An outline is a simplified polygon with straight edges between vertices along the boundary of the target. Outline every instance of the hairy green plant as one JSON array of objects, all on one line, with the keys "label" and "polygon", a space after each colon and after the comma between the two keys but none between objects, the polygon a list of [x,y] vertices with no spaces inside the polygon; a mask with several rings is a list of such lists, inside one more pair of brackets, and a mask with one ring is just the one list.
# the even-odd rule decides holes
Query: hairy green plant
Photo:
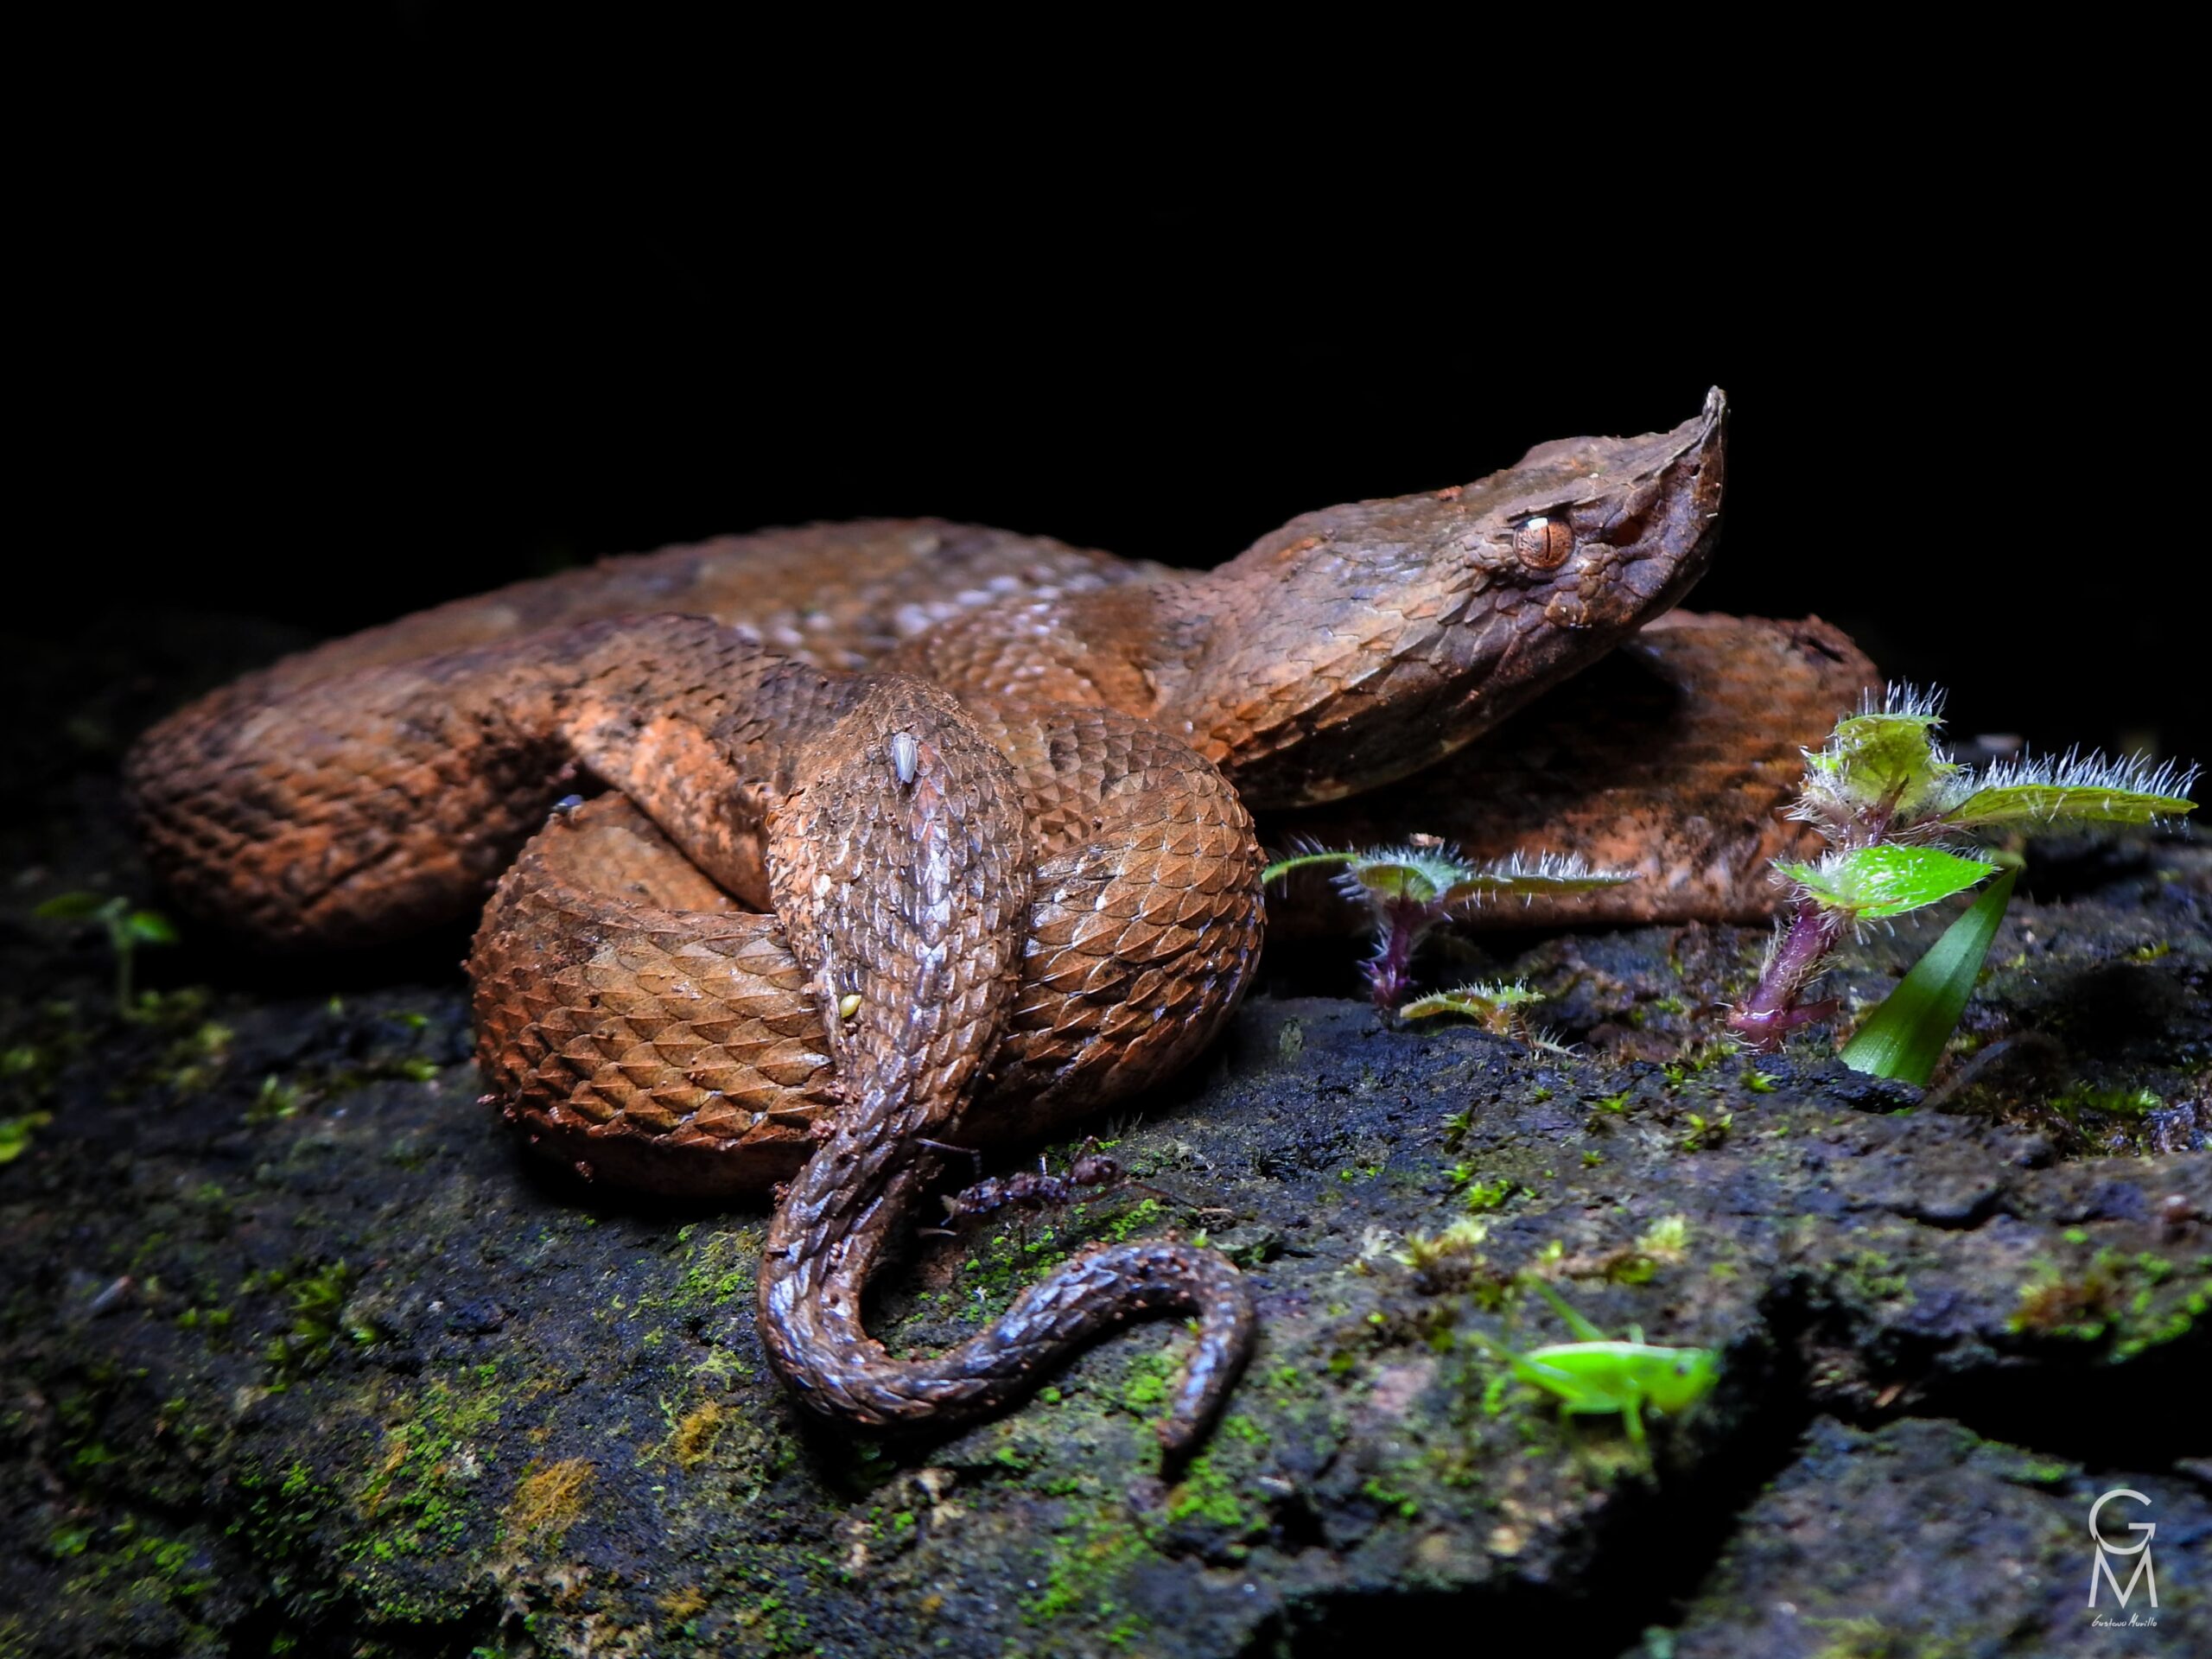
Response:
[{"label": "hairy green plant", "polygon": [[[1771,1052],[1789,1030],[1836,1013],[1835,1001],[1805,1000],[1847,931],[1936,904],[1990,879],[2005,863],[1974,839],[1987,833],[2041,834],[2105,825],[2152,824],[2190,812],[2196,768],[2076,754],[2005,762],[1976,773],[1936,745],[1942,695],[1901,685],[1840,721],[1823,750],[1808,753],[1806,778],[1791,815],[1815,826],[1833,849],[1815,862],[1777,861],[1775,868],[1789,885],[1790,903],[1752,994],[1728,1016],[1728,1027],[1749,1049]],[[2009,871],[1929,952],[1842,1053],[1854,1069],[1925,1084],[1961,1011],[2012,891]]]},{"label": "hairy green plant", "polygon": [[1491,1034],[1518,1039],[1532,1049],[1562,1054],[1571,1052],[1555,1038],[1535,1027],[1528,1018],[1528,1008],[1544,1000],[1543,994],[1521,983],[1476,982],[1418,998],[1396,1009],[1398,1019],[1410,1020],[1450,1014],[1465,1016]]},{"label": "hairy green plant", "polygon": [[115,1000],[118,1012],[128,1016],[132,1008],[133,968],[136,951],[141,947],[175,944],[179,936],[174,924],[158,911],[137,907],[123,896],[105,897],[93,892],[75,891],[58,895],[37,906],[33,913],[41,919],[104,926],[115,964]]},{"label": "hairy green plant", "polygon": [[1265,884],[1307,868],[1335,868],[1335,886],[1344,897],[1368,906],[1376,939],[1375,952],[1363,968],[1376,1006],[1388,1016],[1397,1013],[1411,988],[1411,964],[1420,944],[1453,913],[1490,899],[1576,893],[1615,886],[1633,879],[1631,874],[1596,870],[1577,858],[1548,854],[1531,860],[1520,855],[1480,865],[1467,860],[1455,849],[1438,843],[1356,850],[1308,850],[1276,861],[1262,873]]}]

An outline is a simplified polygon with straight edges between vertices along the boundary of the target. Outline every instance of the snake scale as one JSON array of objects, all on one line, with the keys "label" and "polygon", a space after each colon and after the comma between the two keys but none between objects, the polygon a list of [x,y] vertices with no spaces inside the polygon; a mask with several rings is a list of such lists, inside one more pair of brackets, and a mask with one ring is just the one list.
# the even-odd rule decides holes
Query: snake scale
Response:
[{"label": "snake scale", "polygon": [[1189,575],[1000,532],[918,520],[806,527],[639,555],[448,605],[283,660],[168,717],[134,749],[126,778],[149,859],[184,906],[272,948],[332,947],[390,938],[486,907],[470,960],[480,1063],[496,1096],[543,1149],[609,1180],[699,1196],[780,1188],[760,1270],[760,1332],[777,1370],[807,1406],[857,1425],[956,1422],[1007,1405],[1092,1335],[1139,1313],[1187,1311],[1199,1332],[1161,1435],[1172,1452],[1201,1438],[1251,1345],[1251,1294],[1224,1257],[1172,1238],[1087,1251],[1032,1288],[988,1330],[940,1357],[894,1359],[863,1327],[861,1298],[872,1271],[914,1222],[944,1148],[1035,1135],[1168,1077],[1216,1034],[1251,976],[1262,941],[1261,856],[1249,810],[1332,801],[1408,775],[1446,756],[1674,605],[1708,563],[1719,515],[1726,411],[1716,391],[1696,416],[1664,435],[1554,442],[1474,484],[1305,514],[1212,572]]}]

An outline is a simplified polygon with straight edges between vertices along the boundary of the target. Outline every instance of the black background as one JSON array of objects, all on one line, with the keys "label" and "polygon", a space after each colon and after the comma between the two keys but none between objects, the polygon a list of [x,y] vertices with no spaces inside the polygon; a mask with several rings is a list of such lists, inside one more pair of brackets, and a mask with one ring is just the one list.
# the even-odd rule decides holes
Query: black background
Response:
[{"label": "black background", "polygon": [[1963,127],[1936,147],[1877,152],[1861,133],[1783,132],[1719,106],[1624,129],[1603,163],[1555,154],[1539,128],[1475,122],[1420,167],[1294,162],[1249,130],[1228,158],[1093,145],[1080,164],[1032,150],[1036,133],[1071,124],[1033,93],[941,150],[926,142],[935,105],[911,87],[907,124],[851,130],[842,107],[760,103],[765,72],[676,130],[625,130],[582,98],[486,115],[486,88],[527,77],[495,40],[404,8],[365,14],[346,89],[235,76],[219,92],[156,73],[33,171],[29,261],[41,296],[18,315],[30,436],[16,543],[29,575],[10,625],[50,636],[135,613],[246,613],[330,632],[579,559],[770,523],[934,512],[1197,566],[1217,561],[1300,510],[1476,478],[1545,438],[1672,426],[1719,383],[1734,404],[1727,531],[1698,606],[1837,621],[1894,674],[1950,687],[1955,731],[2212,756],[2199,664],[2196,330],[2178,264],[2135,232],[2164,185],[2125,139],[2021,112],[2003,134]]}]

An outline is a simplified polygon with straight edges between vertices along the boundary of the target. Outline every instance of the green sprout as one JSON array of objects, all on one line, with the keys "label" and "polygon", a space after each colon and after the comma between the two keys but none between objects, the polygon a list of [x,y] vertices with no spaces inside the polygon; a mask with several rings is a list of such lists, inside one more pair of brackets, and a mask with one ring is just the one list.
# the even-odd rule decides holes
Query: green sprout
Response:
[{"label": "green sprout", "polygon": [[104,925],[115,963],[115,998],[118,1012],[128,1016],[132,1007],[133,965],[136,950],[142,946],[175,944],[179,937],[174,924],[158,911],[134,907],[123,896],[104,897],[92,892],[76,891],[58,895],[40,904],[32,913],[40,919]]},{"label": "green sprout", "polygon": [[27,1150],[35,1131],[52,1122],[53,1115],[46,1111],[34,1111],[29,1113],[0,1119],[0,1166],[11,1162]]},{"label": "green sprout", "polygon": [[1643,1416],[1646,1408],[1670,1415],[1688,1410],[1712,1390],[1719,1377],[1719,1353],[1713,1349],[1645,1344],[1639,1326],[1630,1325],[1625,1340],[1611,1339],[1539,1279],[1531,1281],[1579,1339],[1520,1352],[1478,1332],[1476,1339],[1505,1362],[1512,1376],[1558,1397],[1561,1416],[1620,1414],[1641,1467],[1650,1467]]},{"label": "green sprout", "polygon": [[1484,864],[1470,862],[1454,849],[1438,842],[1361,850],[1310,850],[1278,861],[1263,871],[1263,884],[1306,868],[1335,867],[1335,884],[1344,897],[1369,905],[1376,934],[1376,950],[1363,967],[1376,1006],[1388,1015],[1399,1009],[1411,988],[1411,963],[1419,944],[1454,912],[1493,897],[1521,897],[1526,903],[1539,896],[1578,893],[1618,885],[1634,878],[1630,874],[1595,870],[1578,858],[1548,854],[1531,859],[1518,854]]},{"label": "green sprout", "polygon": [[[1814,863],[1778,861],[1775,868],[1789,886],[1791,903],[1751,995],[1729,1015],[1728,1027],[1750,1050],[1773,1052],[1789,1030],[1835,1014],[1836,1002],[1804,1000],[1847,930],[1919,910],[1979,885],[2004,867],[1971,837],[1993,831],[2036,834],[2104,824],[2152,824],[2195,810],[2187,795],[2198,772],[2134,758],[2109,761],[2096,754],[2001,763],[1978,773],[1953,760],[1934,741],[1941,724],[1940,694],[1901,686],[1839,722],[1826,748],[1807,754],[1807,775],[1791,816],[1814,825],[1833,849]],[[1912,970],[1841,1052],[1853,1069],[1925,1085],[1956,1023],[2011,894],[2014,871],[2007,869]]]},{"label": "green sprout", "polygon": [[1405,1021],[1451,1014],[1465,1016],[1491,1034],[1519,1039],[1530,1047],[1559,1054],[1570,1052],[1562,1044],[1531,1026],[1524,1010],[1544,999],[1544,994],[1521,983],[1475,982],[1417,998],[1397,1009],[1397,1017]]}]

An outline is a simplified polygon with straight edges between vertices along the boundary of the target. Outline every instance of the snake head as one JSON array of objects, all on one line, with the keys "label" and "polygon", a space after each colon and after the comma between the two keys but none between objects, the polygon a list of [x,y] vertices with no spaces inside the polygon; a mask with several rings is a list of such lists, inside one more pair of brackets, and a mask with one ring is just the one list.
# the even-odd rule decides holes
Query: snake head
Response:
[{"label": "snake head", "polygon": [[[1710,564],[1722,505],[1726,410],[1723,393],[1713,388],[1699,416],[1667,433],[1633,438],[1575,438],[1539,445],[1514,467],[1468,488],[1462,499],[1479,496],[1481,519],[1462,544],[1508,608],[1539,607],[1548,625],[1567,632],[1595,629],[1615,639],[1675,606]],[[1507,596],[1518,593],[1521,606],[1510,607]]]},{"label": "snake head", "polygon": [[1248,590],[1245,615],[1215,631],[1188,677],[1192,731],[1253,807],[1284,807],[1329,801],[1390,781],[1439,760],[1676,604],[1711,563],[1720,513],[1726,406],[1715,388],[1698,415],[1669,432],[1630,438],[1579,437],[1538,445],[1514,466],[1474,482],[1419,495],[1351,504],[1296,518],[1208,579],[1224,596]]}]

